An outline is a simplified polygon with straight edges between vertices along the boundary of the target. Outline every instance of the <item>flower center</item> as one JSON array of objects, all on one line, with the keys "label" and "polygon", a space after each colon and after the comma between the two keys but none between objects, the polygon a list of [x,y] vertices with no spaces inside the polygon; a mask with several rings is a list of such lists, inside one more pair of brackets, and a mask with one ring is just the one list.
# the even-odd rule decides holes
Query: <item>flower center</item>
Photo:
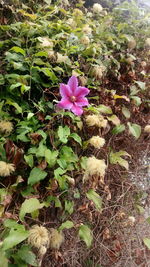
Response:
[{"label": "flower center", "polygon": [[75,96],[71,96],[70,99],[71,102],[75,102],[76,101],[76,97]]}]

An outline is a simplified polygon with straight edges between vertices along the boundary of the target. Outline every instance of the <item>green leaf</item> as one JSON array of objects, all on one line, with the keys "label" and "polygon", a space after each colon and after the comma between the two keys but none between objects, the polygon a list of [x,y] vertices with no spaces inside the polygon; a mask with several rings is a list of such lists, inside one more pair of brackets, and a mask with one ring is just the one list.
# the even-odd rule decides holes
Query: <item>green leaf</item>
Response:
[{"label": "green leaf", "polygon": [[18,258],[19,258],[25,262],[26,263],[33,266],[37,266],[36,256],[35,255],[30,249],[28,246],[25,245],[21,247],[22,248],[18,250],[17,254]]},{"label": "green leaf", "polygon": [[129,165],[127,161],[128,160],[123,159],[122,156],[126,156],[130,157],[130,155],[125,151],[120,150],[119,152],[113,152],[112,150],[109,156],[109,159],[111,164],[117,164],[117,163],[121,166],[128,170],[129,169]]},{"label": "green leaf", "polygon": [[38,199],[34,198],[29,198],[31,199],[27,199],[22,203],[19,215],[20,220],[24,221],[24,217],[26,214],[27,213],[31,213],[40,209],[43,208],[44,204],[41,204]]},{"label": "green leaf", "polygon": [[58,151],[52,151],[48,149],[46,149],[45,152],[45,158],[50,167],[53,167],[56,163],[56,162],[58,155]]},{"label": "green leaf", "polygon": [[71,137],[72,138],[82,146],[82,140],[80,136],[76,133],[72,133],[72,135],[71,133],[69,137]]},{"label": "green leaf", "polygon": [[1,74],[0,75],[0,85],[3,85],[5,82],[4,76]]},{"label": "green leaf", "polygon": [[22,54],[24,57],[25,55],[25,50],[22,49],[22,48],[15,46],[11,48],[10,51],[14,51],[14,52]]},{"label": "green leaf", "polygon": [[132,96],[130,97],[137,106],[140,106],[142,102],[140,97],[136,96]]},{"label": "green leaf", "polygon": [[41,68],[40,71],[42,72],[48,77],[53,81],[51,82],[56,82],[58,80],[54,73],[51,69],[47,68]]},{"label": "green leaf", "polygon": [[0,254],[0,267],[8,267],[8,260],[5,255],[5,253],[1,251]]},{"label": "green leaf", "polygon": [[137,81],[135,81],[136,85],[137,83],[138,85],[139,86],[141,90],[145,90],[146,89],[145,82]]},{"label": "green leaf", "polygon": [[47,176],[47,173],[39,168],[36,167],[32,169],[30,173],[30,175],[28,179],[28,184],[32,185],[37,183],[42,180]]},{"label": "green leaf", "polygon": [[106,118],[113,123],[115,125],[120,125],[120,119],[115,115],[113,115],[109,117]]},{"label": "green leaf", "polygon": [[20,243],[26,239],[27,239],[29,234],[28,231],[24,230],[15,229],[11,229],[8,235],[4,240],[2,246],[2,250],[4,250],[4,251],[9,249],[12,248]]},{"label": "green leaf", "polygon": [[90,228],[86,225],[81,225],[79,231],[79,235],[81,239],[85,242],[88,248],[91,246],[93,238],[92,235]]},{"label": "green leaf", "polygon": [[71,215],[73,213],[74,207],[74,202],[73,201],[65,200],[65,211],[66,211]]},{"label": "green leaf", "polygon": [[86,194],[86,195],[88,199],[93,201],[95,205],[97,210],[101,211],[102,209],[102,200],[100,196],[92,189],[90,189]]},{"label": "green leaf", "polygon": [[32,168],[34,164],[33,155],[29,154],[31,155],[24,155],[24,158],[27,164]]},{"label": "green leaf", "polygon": [[150,218],[149,216],[146,220],[150,225]]},{"label": "green leaf", "polygon": [[146,245],[149,250],[150,248],[150,238],[144,238],[143,241],[145,245]]},{"label": "green leaf", "polygon": [[125,108],[127,107],[122,107],[122,111],[123,115],[127,118],[130,118],[131,115],[129,109]]},{"label": "green leaf", "polygon": [[62,223],[60,227],[59,226],[59,231],[62,231],[64,229],[69,229],[73,227],[74,225],[72,221],[67,220],[66,222]]},{"label": "green leaf", "polygon": [[124,131],[125,129],[125,125],[123,124],[119,124],[121,125],[117,125],[117,126],[113,128],[112,133],[113,134],[118,134]]},{"label": "green leaf", "polygon": [[13,101],[8,99],[6,102],[6,104],[14,106],[18,112],[18,113],[22,113],[22,109],[17,103]]},{"label": "green leaf", "polygon": [[58,131],[58,136],[60,141],[65,144],[68,142],[68,138],[70,134],[70,130],[68,126],[62,127],[63,126],[59,126]]},{"label": "green leaf", "polygon": [[102,105],[102,104],[98,106],[97,109],[99,112],[106,114],[112,114],[112,109],[108,106]]},{"label": "green leaf", "polygon": [[127,124],[129,128],[129,132],[137,139],[140,137],[141,133],[141,126],[137,124],[133,124],[129,122]]}]

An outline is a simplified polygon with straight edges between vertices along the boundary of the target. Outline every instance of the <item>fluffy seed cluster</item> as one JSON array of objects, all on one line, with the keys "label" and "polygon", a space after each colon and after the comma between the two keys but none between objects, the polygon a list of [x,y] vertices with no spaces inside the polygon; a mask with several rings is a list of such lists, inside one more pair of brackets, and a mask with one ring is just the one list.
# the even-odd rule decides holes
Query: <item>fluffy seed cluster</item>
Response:
[{"label": "fluffy seed cluster", "polygon": [[90,41],[89,37],[85,35],[80,39],[82,40],[80,40],[83,45],[89,45]]},{"label": "fluffy seed cluster", "polygon": [[144,132],[149,133],[150,133],[150,125],[146,125],[144,129]]},{"label": "fluffy seed cluster", "polygon": [[100,4],[96,3],[93,5],[93,12],[96,13],[102,12],[103,8]]},{"label": "fluffy seed cluster", "polygon": [[90,25],[86,25],[83,27],[83,31],[85,34],[89,34],[89,36],[92,32],[92,29],[88,26]]},{"label": "fluffy seed cluster", "polygon": [[149,47],[150,47],[150,38],[147,38],[145,41],[145,45]]},{"label": "fluffy seed cluster", "polygon": [[67,24],[73,28],[75,28],[77,24],[76,23],[73,19],[74,18],[69,18],[66,22]]},{"label": "fluffy seed cluster", "polygon": [[105,139],[98,136],[92,136],[94,137],[90,138],[89,143],[96,148],[100,149],[100,148],[104,146],[105,142]]},{"label": "fluffy seed cluster", "polygon": [[48,51],[48,58],[52,61],[54,61],[56,59],[55,52],[53,50],[49,50],[51,51]]},{"label": "fluffy seed cluster", "polygon": [[104,118],[102,115],[98,115],[92,114],[94,115],[88,115],[86,118],[86,122],[87,126],[92,127],[92,126],[96,126],[100,128],[106,128],[107,124],[107,120],[105,119]]},{"label": "fluffy seed cluster", "polygon": [[43,247],[46,248],[48,248],[49,247],[50,239],[49,233],[47,229],[46,228],[42,226],[34,225],[29,231],[28,243],[32,245],[30,246],[36,247],[34,248],[41,249],[41,251]]},{"label": "fluffy seed cluster", "polygon": [[51,228],[50,231],[50,237],[51,235],[50,244],[50,248],[54,249],[58,249],[59,251],[59,249],[62,244],[64,240],[64,236],[62,232],[58,232],[58,230],[53,228]]},{"label": "fluffy seed cluster", "polygon": [[104,160],[100,160],[96,158],[93,156],[91,157],[89,157],[87,161],[85,175],[84,173],[83,180],[83,181],[87,181],[91,176],[96,175],[102,177],[104,177],[106,168],[107,167]]},{"label": "fluffy seed cluster", "polygon": [[12,132],[13,128],[13,124],[9,121],[0,121],[0,132],[6,134],[10,134]]},{"label": "fluffy seed cluster", "polygon": [[68,60],[68,56],[64,56],[61,54],[57,52],[57,63],[63,63],[64,61],[64,63]]},{"label": "fluffy seed cluster", "polygon": [[130,49],[134,49],[136,46],[136,41],[133,39],[132,41],[131,39],[128,43],[128,48]]},{"label": "fluffy seed cluster", "polygon": [[53,228],[49,229],[51,230],[49,232],[45,227],[36,225],[33,225],[29,231],[28,243],[32,246],[38,249],[38,252],[40,256],[44,255],[46,252],[48,248],[55,249],[59,249],[62,244],[64,240],[64,236],[62,232],[58,232],[58,230]]},{"label": "fluffy seed cluster", "polygon": [[43,46],[43,48],[46,47],[53,47],[53,42],[47,37],[38,37],[38,40],[42,43],[40,44],[42,48]]},{"label": "fluffy seed cluster", "polygon": [[79,76],[79,80],[82,86],[83,86],[87,84],[87,78],[83,76]]},{"label": "fluffy seed cluster", "polygon": [[0,176],[1,176],[5,177],[10,175],[11,173],[15,171],[15,167],[14,164],[7,163],[3,161],[0,161]]},{"label": "fluffy seed cluster", "polygon": [[95,66],[92,71],[93,76],[97,79],[101,79],[103,75],[104,70],[105,72],[105,67],[101,65],[99,66]]}]

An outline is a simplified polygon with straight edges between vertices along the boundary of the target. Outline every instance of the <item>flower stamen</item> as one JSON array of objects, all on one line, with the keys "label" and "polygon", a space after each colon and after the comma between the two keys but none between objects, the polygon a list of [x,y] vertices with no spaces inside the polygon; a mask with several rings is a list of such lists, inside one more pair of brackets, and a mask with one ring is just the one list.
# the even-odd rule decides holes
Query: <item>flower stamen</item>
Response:
[{"label": "flower stamen", "polygon": [[76,97],[75,96],[71,96],[70,99],[70,101],[74,103],[75,101],[76,103]]}]

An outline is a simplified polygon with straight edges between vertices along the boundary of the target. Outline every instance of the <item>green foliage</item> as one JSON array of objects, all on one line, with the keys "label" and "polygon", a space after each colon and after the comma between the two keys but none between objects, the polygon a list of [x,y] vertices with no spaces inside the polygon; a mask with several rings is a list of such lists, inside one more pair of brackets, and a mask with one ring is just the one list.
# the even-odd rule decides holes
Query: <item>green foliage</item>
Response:
[{"label": "green foliage", "polygon": [[24,220],[24,218],[27,212],[28,213],[32,213],[40,209],[44,206],[44,204],[40,204],[39,200],[35,198],[29,198],[31,199],[26,199],[22,204],[20,209],[20,213],[19,216],[20,220]]},{"label": "green foliage", "polygon": [[146,245],[149,250],[150,248],[150,238],[144,238],[143,241],[145,245]]},{"label": "green foliage", "polygon": [[87,225],[81,225],[79,231],[79,235],[82,240],[86,243],[87,247],[90,247],[92,243],[93,237],[92,238],[92,233],[90,229]]},{"label": "green foliage", "polygon": [[[86,10],[82,5],[81,1],[76,4],[79,9],[75,9],[72,1],[70,7],[66,7],[61,0],[52,4],[50,0],[38,1],[33,6],[33,1],[15,1],[10,9],[12,19],[4,18],[5,23],[0,26],[0,33],[1,37],[0,46],[1,57],[0,62],[0,121],[10,121],[12,125],[12,131],[3,134],[3,127],[0,126],[0,161],[15,164],[15,172],[5,177],[1,176],[0,203],[1,201],[0,216],[4,222],[1,227],[3,231],[1,237],[2,243],[0,257],[0,263],[3,267],[11,265],[18,266],[37,265],[35,257],[29,246],[21,243],[27,239],[28,232],[23,225],[32,224],[32,219],[39,219],[40,209],[45,215],[48,208],[58,210],[59,220],[59,230],[70,229],[80,224],[72,219],[78,208],[78,203],[86,199],[88,204],[92,201],[99,212],[103,212],[102,207],[105,203],[105,197],[99,195],[96,191],[99,187],[98,182],[93,190],[89,181],[86,187],[81,181],[87,167],[86,163],[89,155],[105,155],[105,159],[109,158],[110,164],[118,164],[128,170],[129,166],[126,157],[131,157],[126,151],[115,149],[116,140],[121,136],[126,135],[129,139],[129,134],[134,135],[133,143],[141,136],[142,130],[140,123],[136,124],[137,112],[148,106],[147,94],[149,73],[147,74],[149,53],[144,41],[149,37],[150,26],[148,20],[149,15],[145,9],[139,9],[134,1],[126,1],[115,8],[111,5],[112,10],[107,9],[107,13],[95,14]],[[88,98],[90,105],[84,111],[81,117],[75,116],[72,112],[64,110],[57,110],[56,105],[60,99],[59,88],[60,83],[66,83],[71,75],[77,75],[80,86],[88,87],[90,91]],[[96,152],[88,146],[88,140],[94,135],[101,135],[105,140],[105,147]],[[93,114],[102,116],[108,122],[106,126],[100,128],[96,126],[88,127],[86,117]],[[79,227],[79,237],[90,247],[92,243],[92,233],[88,225],[84,224]],[[14,209],[12,199],[16,197],[17,203]],[[146,62],[146,67],[141,66],[142,61]],[[90,28],[89,32],[84,31],[86,26]],[[84,35],[89,42],[83,42]],[[16,220],[7,220],[8,216]],[[104,5],[108,5],[109,1],[105,1]],[[95,72],[99,68],[99,73]],[[88,224],[90,220],[86,218]],[[114,151],[110,150],[113,146]]]},{"label": "green foliage", "polygon": [[92,189],[90,189],[86,194],[86,195],[88,199],[93,201],[96,207],[96,210],[97,208],[100,212],[102,209],[102,200],[100,196]]},{"label": "green foliage", "polygon": [[123,159],[122,156],[126,156],[130,157],[130,155],[125,151],[120,150],[119,152],[115,152],[111,151],[109,157],[111,165],[112,164],[118,164],[123,167],[127,170],[129,169],[129,165],[127,160]]}]

